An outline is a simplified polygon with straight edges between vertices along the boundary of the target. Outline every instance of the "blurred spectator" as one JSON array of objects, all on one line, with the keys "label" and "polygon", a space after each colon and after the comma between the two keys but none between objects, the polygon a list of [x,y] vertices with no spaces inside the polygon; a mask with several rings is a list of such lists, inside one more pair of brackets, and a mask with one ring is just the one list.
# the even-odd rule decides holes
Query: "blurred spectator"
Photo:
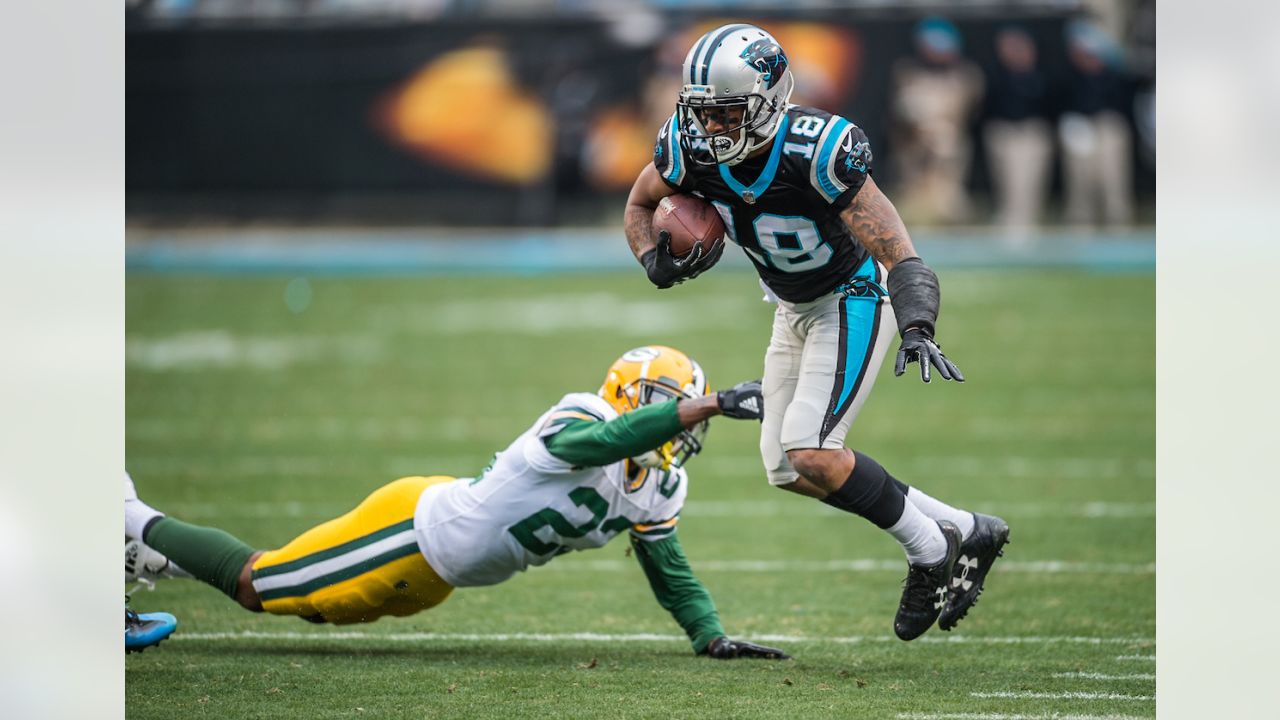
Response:
[{"label": "blurred spectator", "polygon": [[947,19],[932,17],[920,21],[915,30],[916,55],[899,61],[893,69],[892,101],[894,152],[901,185],[896,201],[906,215],[916,222],[965,222],[971,217],[971,206],[965,185],[972,156],[969,126],[983,93],[983,78],[979,69],[961,56],[961,36],[956,27]]},{"label": "blurred spectator", "polygon": [[1135,93],[1133,111],[1140,157],[1144,165],[1144,170],[1154,174],[1156,146],[1156,0],[1138,0],[1127,36],[1126,65],[1135,82]]},{"label": "blurred spectator", "polygon": [[1077,224],[1095,224],[1100,216],[1110,225],[1126,225],[1132,220],[1132,172],[1130,128],[1125,116],[1129,93],[1126,79],[1114,67],[1118,62],[1118,49],[1098,27],[1085,21],[1076,21],[1067,26],[1067,52],[1072,71],[1063,95],[1064,109],[1058,128],[1063,157],[1065,196],[1065,221]]},{"label": "blurred spectator", "polygon": [[983,131],[994,193],[996,222],[1007,230],[1010,239],[1025,239],[1029,230],[1039,222],[1047,188],[1053,144],[1050,116],[1050,87],[1044,72],[1038,66],[1037,49],[1032,37],[1021,27],[1009,26],[1000,30],[995,39],[997,63],[989,75],[986,102],[986,120]]}]

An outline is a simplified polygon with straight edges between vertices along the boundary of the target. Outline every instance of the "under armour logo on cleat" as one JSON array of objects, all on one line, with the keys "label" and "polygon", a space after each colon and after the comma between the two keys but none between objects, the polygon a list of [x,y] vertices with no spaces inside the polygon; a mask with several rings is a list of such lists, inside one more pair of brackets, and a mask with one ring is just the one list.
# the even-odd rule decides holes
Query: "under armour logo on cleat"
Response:
[{"label": "under armour logo on cleat", "polygon": [[952,578],[952,587],[962,587],[964,591],[968,591],[973,585],[973,581],[967,579],[970,572],[977,569],[978,565],[977,557],[973,558],[963,554],[959,559],[956,564],[961,570],[960,575]]},{"label": "under armour logo on cleat", "polygon": [[934,609],[940,609],[945,605],[946,591],[945,586],[938,586],[935,593],[938,597],[934,604]]}]

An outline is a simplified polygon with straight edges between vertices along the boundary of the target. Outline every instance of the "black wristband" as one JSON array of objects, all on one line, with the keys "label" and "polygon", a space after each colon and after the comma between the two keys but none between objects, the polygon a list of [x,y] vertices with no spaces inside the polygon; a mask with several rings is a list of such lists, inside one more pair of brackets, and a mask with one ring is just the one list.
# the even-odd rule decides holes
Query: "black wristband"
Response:
[{"label": "black wristband", "polygon": [[910,328],[919,328],[932,338],[940,306],[940,289],[936,274],[917,256],[898,261],[889,272],[886,282],[901,336]]}]

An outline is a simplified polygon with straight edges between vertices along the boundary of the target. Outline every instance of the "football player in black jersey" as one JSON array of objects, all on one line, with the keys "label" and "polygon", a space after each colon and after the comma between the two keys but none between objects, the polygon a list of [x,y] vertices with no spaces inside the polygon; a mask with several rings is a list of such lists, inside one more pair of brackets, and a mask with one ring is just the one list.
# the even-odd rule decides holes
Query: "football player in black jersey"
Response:
[{"label": "football player in black jersey", "polygon": [[652,214],[663,196],[692,192],[710,201],[723,217],[729,239],[745,251],[777,309],[764,372],[765,411],[760,445],[769,483],[862,516],[889,532],[905,549],[910,569],[893,628],[902,640],[914,639],[937,622],[949,631],[978,599],[987,572],[1009,537],[1003,520],[957,509],[895,479],[870,456],[845,448],[845,435],[869,393],[896,326],[901,338],[894,374],[917,361],[924,383],[934,374],[962,383],[965,378],[934,341],[940,297],[937,276],[917,255],[898,212],[872,179],[873,154],[863,130],[844,118],[815,108],[788,104],[794,81],[784,51],[768,32],[748,24],[728,24],[706,33],[691,48],[682,66],[683,86],[673,115],[659,130],[652,164],[645,167],[632,187],[624,217],[629,246],[657,288],[669,288],[706,270],[718,261],[723,245],[704,254],[700,245],[684,259],[671,256],[669,235],[653,236]]}]

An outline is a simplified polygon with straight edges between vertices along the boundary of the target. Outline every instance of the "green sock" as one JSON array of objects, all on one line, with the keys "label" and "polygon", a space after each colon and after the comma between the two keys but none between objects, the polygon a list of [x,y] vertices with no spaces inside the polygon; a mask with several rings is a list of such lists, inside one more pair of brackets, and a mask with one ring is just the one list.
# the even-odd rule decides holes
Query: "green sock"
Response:
[{"label": "green sock", "polygon": [[162,517],[152,522],[145,530],[143,542],[166,556],[196,578],[217,588],[235,600],[240,573],[254,550],[237,538],[222,530],[194,525],[168,517]]}]

